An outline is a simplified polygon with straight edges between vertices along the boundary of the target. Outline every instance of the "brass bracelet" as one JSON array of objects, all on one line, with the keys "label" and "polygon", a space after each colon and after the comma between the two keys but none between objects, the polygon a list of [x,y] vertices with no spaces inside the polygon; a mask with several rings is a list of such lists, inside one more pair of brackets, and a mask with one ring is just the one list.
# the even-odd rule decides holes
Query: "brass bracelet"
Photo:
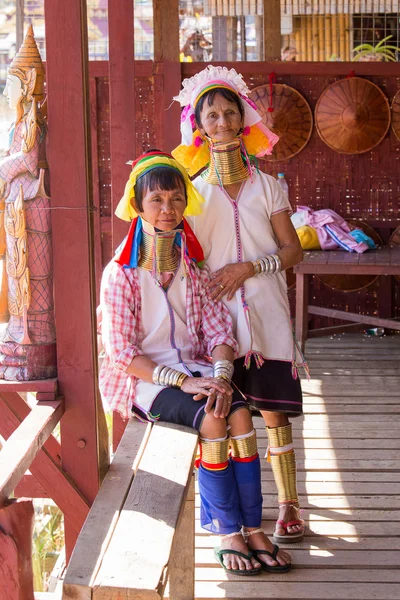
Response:
[{"label": "brass bracelet", "polygon": [[179,376],[176,386],[177,388],[181,389],[183,383],[188,376],[184,373],[181,373]]}]

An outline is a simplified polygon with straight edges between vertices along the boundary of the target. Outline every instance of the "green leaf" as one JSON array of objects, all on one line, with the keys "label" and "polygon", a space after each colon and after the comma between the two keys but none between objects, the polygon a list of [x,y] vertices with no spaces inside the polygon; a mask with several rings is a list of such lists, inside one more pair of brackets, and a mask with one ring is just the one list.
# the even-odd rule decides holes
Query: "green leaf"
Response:
[{"label": "green leaf", "polygon": [[368,44],[360,44],[360,45],[354,48],[353,51],[354,52],[359,52],[363,50],[367,50],[371,52],[375,51],[374,50],[374,48],[372,45]]}]

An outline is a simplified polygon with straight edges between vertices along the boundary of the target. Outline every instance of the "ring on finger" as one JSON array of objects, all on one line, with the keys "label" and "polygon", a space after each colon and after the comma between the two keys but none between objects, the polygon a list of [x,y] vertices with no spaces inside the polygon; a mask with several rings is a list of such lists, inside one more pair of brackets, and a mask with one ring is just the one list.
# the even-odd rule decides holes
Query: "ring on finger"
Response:
[{"label": "ring on finger", "polygon": [[221,289],[222,290],[226,287],[221,283],[220,282],[219,286]]}]

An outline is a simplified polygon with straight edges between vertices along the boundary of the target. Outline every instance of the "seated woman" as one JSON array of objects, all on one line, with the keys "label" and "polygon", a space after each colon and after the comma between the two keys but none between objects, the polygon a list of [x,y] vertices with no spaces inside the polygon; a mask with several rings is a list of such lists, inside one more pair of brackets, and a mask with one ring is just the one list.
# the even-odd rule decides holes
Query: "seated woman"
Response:
[{"label": "seated woman", "polygon": [[116,214],[127,221],[133,219],[128,236],[104,271],[101,288],[101,319],[102,339],[106,356],[100,372],[100,388],[103,399],[111,410],[117,410],[126,418],[133,412],[137,417],[150,421],[160,420],[192,427],[199,431],[201,455],[198,477],[201,502],[201,525],[208,531],[222,535],[221,547],[215,550],[217,559],[225,569],[244,575],[258,574],[262,569],[272,571],[287,571],[290,567],[290,556],[272,546],[268,539],[255,551],[250,552],[244,537],[260,531],[262,502],[260,467],[255,434],[247,404],[238,391],[233,391],[230,384],[237,344],[232,334],[232,321],[224,304],[210,300],[206,286],[210,280],[208,268],[200,269],[196,263],[203,261],[201,248],[182,215],[198,214],[203,200],[191,183],[185,170],[170,155],[151,150],[136,160]]}]

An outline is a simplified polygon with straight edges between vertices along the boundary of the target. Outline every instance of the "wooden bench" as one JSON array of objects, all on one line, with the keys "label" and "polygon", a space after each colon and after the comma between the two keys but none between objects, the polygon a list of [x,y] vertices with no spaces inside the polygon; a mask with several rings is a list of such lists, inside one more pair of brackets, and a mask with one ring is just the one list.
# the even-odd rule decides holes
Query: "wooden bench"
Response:
[{"label": "wooden bench", "polygon": [[[371,250],[363,254],[351,253],[343,251],[317,251],[305,252],[303,261],[293,268],[296,275],[296,336],[304,351],[305,342],[308,336],[308,314],[316,315],[380,327],[400,330],[400,323],[390,319],[354,313],[311,305],[308,302],[309,277],[313,275],[341,274],[364,275],[400,275],[400,246],[392,248],[386,247],[375,250]],[[323,330],[319,330],[320,334],[332,333],[335,328],[328,328]],[[314,336],[319,331],[313,330]]]},{"label": "wooden bench", "polygon": [[63,599],[85,600],[154,599],[162,598],[168,578],[170,597],[176,600],[194,599],[194,481],[193,468],[199,435],[191,428],[163,423],[147,424],[131,419],[126,428],[113,460],[79,536],[67,570],[63,586]]}]

